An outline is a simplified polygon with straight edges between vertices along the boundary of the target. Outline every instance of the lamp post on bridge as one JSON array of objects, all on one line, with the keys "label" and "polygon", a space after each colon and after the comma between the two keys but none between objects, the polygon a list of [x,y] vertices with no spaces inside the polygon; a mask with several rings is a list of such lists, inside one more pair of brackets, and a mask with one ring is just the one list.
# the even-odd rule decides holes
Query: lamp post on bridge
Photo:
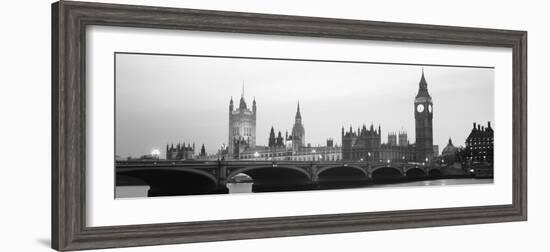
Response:
[{"label": "lamp post on bridge", "polygon": [[156,149],[153,149],[151,153],[151,156],[152,158],[157,160],[160,159],[160,154],[161,154],[160,150]]}]

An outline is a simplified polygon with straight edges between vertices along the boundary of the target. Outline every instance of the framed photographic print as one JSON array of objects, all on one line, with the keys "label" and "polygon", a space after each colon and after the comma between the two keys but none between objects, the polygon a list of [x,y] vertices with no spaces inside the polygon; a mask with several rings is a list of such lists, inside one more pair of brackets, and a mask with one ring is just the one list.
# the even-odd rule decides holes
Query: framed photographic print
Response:
[{"label": "framed photographic print", "polygon": [[514,221],[527,219],[527,81],[526,50],[527,31],[502,30],[186,9],[62,1],[52,4],[52,248],[59,250],[71,250],[334,233]]}]

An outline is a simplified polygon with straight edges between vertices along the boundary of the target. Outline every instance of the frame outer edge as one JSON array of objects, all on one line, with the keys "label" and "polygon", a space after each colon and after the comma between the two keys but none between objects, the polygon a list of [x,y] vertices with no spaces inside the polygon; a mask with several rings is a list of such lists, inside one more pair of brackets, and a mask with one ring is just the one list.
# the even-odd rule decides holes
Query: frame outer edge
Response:
[{"label": "frame outer edge", "polygon": [[84,149],[83,126],[84,122],[82,116],[85,112],[81,106],[84,98],[81,93],[82,87],[80,81],[80,68],[74,66],[81,62],[83,56],[79,50],[81,43],[75,43],[75,37],[80,37],[79,30],[80,17],[73,11],[71,3],[61,0],[52,4],[52,149],[52,237],[51,247],[59,251],[71,250],[81,234],[83,229],[83,199],[81,193],[84,187],[84,181],[80,179],[85,177],[84,161],[80,151]]},{"label": "frame outer edge", "polygon": [[520,43],[520,49],[518,53],[520,58],[520,65],[517,67],[520,75],[519,85],[521,89],[521,104],[519,105],[521,108],[521,116],[520,121],[521,125],[521,129],[520,133],[522,137],[520,145],[520,149],[517,156],[520,163],[521,177],[520,175],[521,185],[519,196],[522,201],[520,205],[521,209],[521,217],[523,221],[528,221],[528,169],[527,171],[528,163],[528,72],[527,68],[528,64],[528,56],[527,52],[528,44],[528,35],[527,31],[521,32]]},{"label": "frame outer edge", "polygon": [[513,75],[513,82],[512,86],[513,92],[513,144],[513,178],[513,202],[517,215],[517,220],[522,221],[527,221],[527,165],[527,32],[520,33],[514,42],[512,49]]},{"label": "frame outer edge", "polygon": [[[527,32],[458,27],[332,19],[199,10],[76,2],[62,0],[52,5],[52,248],[59,250],[68,250],[121,247],[274,237],[426,227],[527,220]],[[494,207],[494,212],[484,212],[480,209],[448,219],[441,215],[437,218],[426,218],[428,211],[419,210],[419,216],[402,216],[404,212],[382,213],[381,218],[402,217],[404,221],[366,221],[361,216],[358,221],[365,221],[363,225],[343,224],[354,222],[349,216],[341,216],[340,220],[321,219],[318,227],[305,225],[283,230],[267,230],[256,232],[253,226],[263,224],[260,220],[235,233],[219,234],[216,227],[228,227],[226,222],[217,222],[213,224],[197,223],[191,226],[181,223],[165,224],[153,226],[145,225],[132,228],[115,226],[104,229],[95,227],[85,228],[85,127],[85,45],[85,24],[91,20],[106,25],[122,24],[129,26],[168,29],[217,30],[224,28],[223,24],[216,24],[216,20],[231,20],[244,27],[230,28],[228,32],[263,34],[278,34],[285,33],[277,29],[279,23],[292,28],[288,35],[297,36],[313,36],[397,41],[448,44],[464,44],[513,47],[514,127],[513,168],[513,201],[509,208]],[[244,17],[254,20],[271,20],[267,26],[243,24]],[[168,24],[159,21],[158,15],[171,11],[172,23]],[[260,229],[292,222],[292,216],[283,222],[270,220]],[[196,26],[193,22],[199,16],[205,19],[204,26]],[[318,24],[334,22],[334,27],[326,30]],[[138,11],[145,19],[137,21],[133,19]],[[111,8],[118,10],[112,15],[106,15],[104,11],[110,12]],[[372,25],[377,28],[366,30],[361,25]],[[405,36],[400,33],[407,29],[413,30]],[[445,214],[453,216],[456,211],[449,211]],[[351,34],[355,28],[360,33]],[[278,23],[277,17],[284,19]],[[305,24],[313,30],[301,26]],[[339,32],[340,28],[348,31]],[[484,38],[476,38],[476,34]]]},{"label": "frame outer edge", "polygon": [[61,204],[59,196],[61,192],[60,187],[60,180],[59,175],[60,171],[59,166],[59,156],[60,152],[59,137],[59,82],[60,78],[59,73],[60,56],[59,52],[60,44],[60,31],[59,27],[61,23],[59,16],[60,2],[56,2],[51,4],[51,27],[52,31],[51,38],[51,96],[51,112],[52,116],[51,121],[51,146],[52,150],[51,157],[51,237],[51,247],[56,250],[60,250],[61,239],[63,239],[61,234],[63,215],[61,212]]}]

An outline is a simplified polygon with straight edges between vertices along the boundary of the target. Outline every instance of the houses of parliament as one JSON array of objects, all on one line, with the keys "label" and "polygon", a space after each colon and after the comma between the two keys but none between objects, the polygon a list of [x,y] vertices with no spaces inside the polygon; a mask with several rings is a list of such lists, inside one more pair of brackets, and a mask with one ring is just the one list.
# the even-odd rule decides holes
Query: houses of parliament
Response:
[{"label": "houses of parliament", "polygon": [[432,99],[428,91],[428,86],[423,70],[422,72],[418,92],[415,97],[414,104],[415,132],[416,142],[411,145],[408,139],[407,132],[402,131],[397,134],[393,132],[388,133],[388,138],[386,143],[382,143],[381,139],[382,131],[379,125],[377,130],[371,125],[369,129],[365,126],[354,131],[351,125],[347,132],[342,128],[341,136],[342,138],[342,158],[345,160],[398,161],[396,160],[405,161],[428,162],[438,155],[439,150],[437,145],[433,145],[433,104]]},{"label": "houses of parliament", "polygon": [[415,143],[410,144],[406,132],[389,133],[386,142],[382,142],[382,129],[380,125],[376,128],[371,124],[369,128],[365,125],[354,130],[351,126],[347,131],[342,127],[340,146],[335,144],[333,139],[328,138],[324,146],[312,146],[306,143],[306,131],[303,123],[299,102],[297,106],[294,123],[291,132],[286,131],[284,135],[272,127],[269,133],[266,132],[268,146],[257,146],[256,141],[256,119],[257,107],[256,100],[253,98],[252,107],[248,108],[244,95],[244,86],[239,103],[236,108],[232,97],[229,103],[229,111],[228,144],[226,148],[221,150],[224,158],[231,159],[258,160],[286,160],[309,161],[323,160],[332,161],[344,160],[349,161],[365,161],[370,160],[374,161],[397,160],[411,162],[428,162],[438,155],[438,146],[433,144],[433,102],[428,90],[428,86],[423,70],[418,90],[414,100],[415,136]]},{"label": "houses of parliament", "polygon": [[239,106],[235,108],[233,98],[230,99],[229,106],[229,112],[228,145],[226,150],[221,150],[224,158],[246,160],[290,160],[307,161],[324,159],[329,160],[341,160],[341,152],[339,147],[332,144],[333,140],[327,140],[327,146],[319,147],[321,146],[312,147],[310,144],[306,145],[305,136],[305,128],[302,122],[302,118],[298,101],[295,117],[295,121],[290,134],[287,130],[284,135],[280,131],[276,134],[273,126],[268,134],[268,146],[261,146],[256,144],[256,121],[257,105],[254,98],[251,109],[248,108],[244,95],[244,87],[239,102]]}]

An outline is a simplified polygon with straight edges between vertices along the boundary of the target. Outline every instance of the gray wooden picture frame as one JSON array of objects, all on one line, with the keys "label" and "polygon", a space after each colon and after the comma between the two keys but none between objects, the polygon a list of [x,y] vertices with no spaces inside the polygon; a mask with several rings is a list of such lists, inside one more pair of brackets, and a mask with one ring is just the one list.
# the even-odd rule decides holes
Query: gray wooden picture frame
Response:
[{"label": "gray wooden picture frame", "polygon": [[[61,1],[52,5],[52,217],[52,248],[59,250],[75,250],[243,239],[411,228],[516,221],[527,221],[527,31],[518,31],[411,24],[306,17],[170,8]],[[192,222],[98,227],[87,227],[85,223],[86,195],[85,190],[86,124],[85,65],[86,37],[85,28],[90,25],[209,31],[370,40],[413,42],[511,48],[513,53],[513,163],[512,204],[484,206],[339,214]]]}]

